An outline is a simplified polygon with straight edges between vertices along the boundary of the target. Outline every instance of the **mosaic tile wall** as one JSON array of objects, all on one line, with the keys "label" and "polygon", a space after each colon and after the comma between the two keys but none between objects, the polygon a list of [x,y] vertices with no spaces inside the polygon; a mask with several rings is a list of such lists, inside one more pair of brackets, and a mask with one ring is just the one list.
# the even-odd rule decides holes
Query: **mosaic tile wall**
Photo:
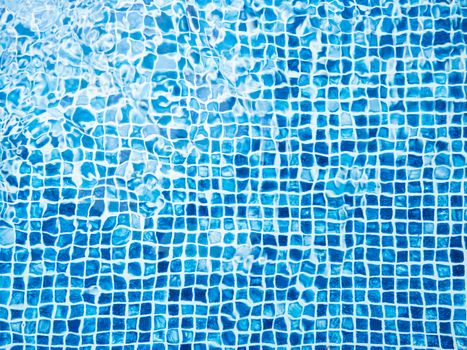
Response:
[{"label": "mosaic tile wall", "polygon": [[134,0],[128,1],[0,0],[0,349],[467,349],[465,254],[466,250],[466,152],[467,148],[466,65],[467,3],[463,0],[434,1],[380,0],[285,1],[281,0]]}]

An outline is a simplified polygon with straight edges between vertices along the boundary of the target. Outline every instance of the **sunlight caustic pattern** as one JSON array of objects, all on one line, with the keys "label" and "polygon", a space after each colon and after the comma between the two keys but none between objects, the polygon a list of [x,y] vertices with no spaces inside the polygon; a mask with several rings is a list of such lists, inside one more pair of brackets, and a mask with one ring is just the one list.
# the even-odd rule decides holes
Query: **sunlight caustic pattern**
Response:
[{"label": "sunlight caustic pattern", "polygon": [[318,1],[252,0],[121,0],[0,0],[0,349],[467,349],[465,254],[467,241],[467,162],[466,60],[467,4],[464,0],[340,0]]}]

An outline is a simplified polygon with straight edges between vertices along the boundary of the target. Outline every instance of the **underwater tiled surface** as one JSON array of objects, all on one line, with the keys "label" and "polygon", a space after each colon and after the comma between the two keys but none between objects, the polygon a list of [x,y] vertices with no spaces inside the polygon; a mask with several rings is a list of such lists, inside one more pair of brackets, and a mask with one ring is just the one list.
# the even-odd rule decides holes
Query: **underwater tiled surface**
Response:
[{"label": "underwater tiled surface", "polygon": [[466,239],[466,61],[467,3],[463,0],[435,1],[378,0],[300,1],[263,0],[175,1],[153,0],[118,1],[0,0],[0,349],[467,349],[465,265]]}]

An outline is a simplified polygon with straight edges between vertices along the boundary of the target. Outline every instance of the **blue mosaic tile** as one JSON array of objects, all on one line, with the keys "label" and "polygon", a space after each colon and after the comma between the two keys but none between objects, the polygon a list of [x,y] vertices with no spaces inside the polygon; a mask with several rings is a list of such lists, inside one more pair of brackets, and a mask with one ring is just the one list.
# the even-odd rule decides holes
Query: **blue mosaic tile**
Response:
[{"label": "blue mosaic tile", "polygon": [[467,349],[465,253],[466,249],[467,133],[466,66],[467,4],[465,0],[331,0],[327,1],[281,0],[85,0],[0,0],[0,349],[141,349],[347,349]]}]

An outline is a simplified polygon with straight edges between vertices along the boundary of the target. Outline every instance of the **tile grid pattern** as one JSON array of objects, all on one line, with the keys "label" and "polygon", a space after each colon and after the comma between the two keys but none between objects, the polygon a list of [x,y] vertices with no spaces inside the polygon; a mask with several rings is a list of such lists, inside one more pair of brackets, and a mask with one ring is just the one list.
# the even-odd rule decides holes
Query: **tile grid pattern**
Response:
[{"label": "tile grid pattern", "polygon": [[191,2],[165,1],[0,2],[0,46],[1,205],[0,238],[0,347],[16,349],[179,349],[236,348],[267,349],[467,349],[464,220],[465,166],[466,56],[467,8],[463,1],[336,1],[258,1]]}]

